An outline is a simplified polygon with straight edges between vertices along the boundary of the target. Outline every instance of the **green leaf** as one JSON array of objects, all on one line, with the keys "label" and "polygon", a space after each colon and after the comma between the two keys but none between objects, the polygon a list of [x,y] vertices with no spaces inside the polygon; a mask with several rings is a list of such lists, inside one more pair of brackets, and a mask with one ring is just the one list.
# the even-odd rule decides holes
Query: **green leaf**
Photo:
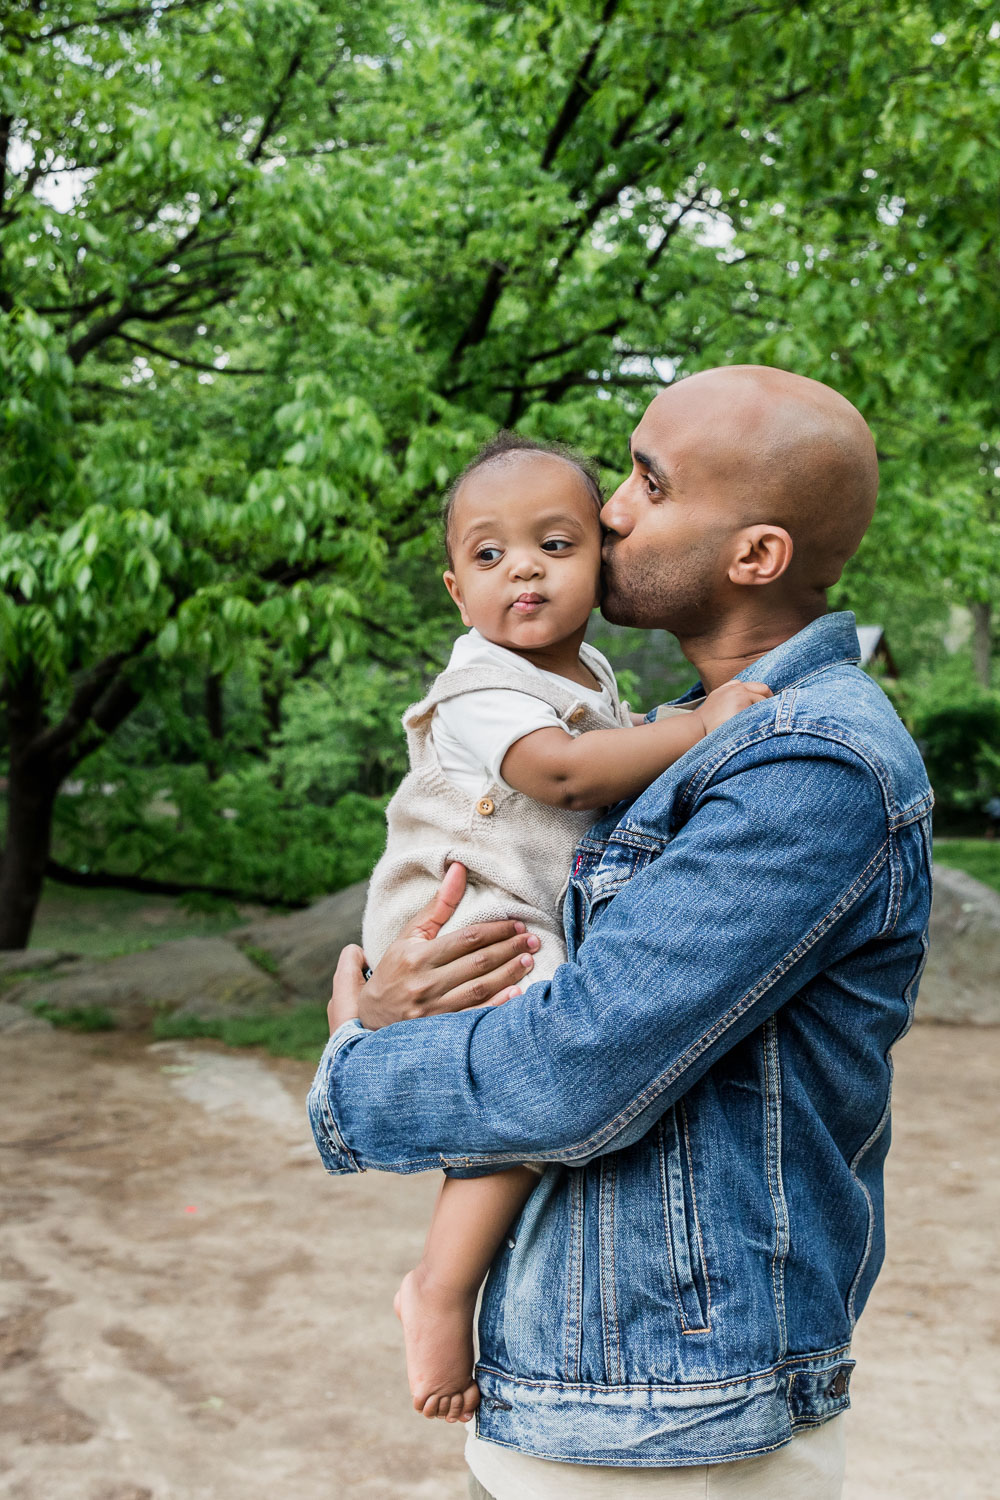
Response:
[{"label": "green leaf", "polygon": [[156,648],[159,655],[165,659],[169,659],[176,654],[179,642],[179,632],[176,620],[169,620],[160,631],[156,640]]}]

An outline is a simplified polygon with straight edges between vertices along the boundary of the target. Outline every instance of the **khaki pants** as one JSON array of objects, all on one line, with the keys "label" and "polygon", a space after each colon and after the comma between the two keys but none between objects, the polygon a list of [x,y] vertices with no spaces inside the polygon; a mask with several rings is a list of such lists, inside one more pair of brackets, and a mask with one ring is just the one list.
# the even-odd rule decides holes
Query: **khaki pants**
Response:
[{"label": "khaki pants", "polygon": [[502,1486],[494,1496],[471,1473],[468,1480],[471,1500],[568,1500],[694,1500],[813,1500],[841,1500],[845,1459],[844,1419],[842,1415],[801,1434],[776,1452],[749,1459],[682,1468],[645,1470],[572,1465],[530,1458],[510,1450],[501,1450]]}]

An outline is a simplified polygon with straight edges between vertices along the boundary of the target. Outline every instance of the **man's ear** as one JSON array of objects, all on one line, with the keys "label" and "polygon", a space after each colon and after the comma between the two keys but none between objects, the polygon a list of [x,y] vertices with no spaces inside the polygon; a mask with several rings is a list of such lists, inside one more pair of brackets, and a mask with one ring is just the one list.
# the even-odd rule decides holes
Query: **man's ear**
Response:
[{"label": "man's ear", "polygon": [[743,529],[738,536],[736,552],[728,572],[728,577],[733,583],[743,586],[765,585],[773,583],[787,571],[794,553],[794,544],[788,531],[778,525],[757,525]]},{"label": "man's ear", "polygon": [[472,628],[472,622],[466,611],[456,576],[450,569],[443,574],[443,580],[450,595],[459,610],[463,622],[467,627]]}]

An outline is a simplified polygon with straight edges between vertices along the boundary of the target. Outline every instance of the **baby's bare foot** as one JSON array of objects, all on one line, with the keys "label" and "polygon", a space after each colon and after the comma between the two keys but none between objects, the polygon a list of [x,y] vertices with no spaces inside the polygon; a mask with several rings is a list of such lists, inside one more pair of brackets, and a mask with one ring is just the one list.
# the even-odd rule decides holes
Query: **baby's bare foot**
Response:
[{"label": "baby's bare foot", "polygon": [[479,1403],[479,1390],[472,1377],[474,1359],[472,1333],[476,1292],[437,1283],[422,1264],[406,1275],[393,1302],[403,1326],[408,1379],[415,1409],[430,1418],[436,1417],[449,1422],[470,1421]]}]

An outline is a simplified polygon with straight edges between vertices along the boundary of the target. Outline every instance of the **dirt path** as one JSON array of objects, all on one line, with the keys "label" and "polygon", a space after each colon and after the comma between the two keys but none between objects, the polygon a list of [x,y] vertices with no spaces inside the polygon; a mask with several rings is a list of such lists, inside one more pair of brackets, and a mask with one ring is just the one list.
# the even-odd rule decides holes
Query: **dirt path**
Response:
[{"label": "dirt path", "polygon": [[[41,1033],[4,1038],[0,1070],[3,1229],[0,1239],[0,1495],[21,1500],[458,1500],[465,1494],[460,1435],[409,1413],[390,1292],[418,1252],[434,1179],[325,1179],[305,1133],[301,1103],[311,1069],[196,1044],[146,1045],[136,1039]],[[899,1049],[895,1140],[889,1184],[890,1258],[859,1332],[847,1500],[992,1500],[1000,1491],[994,1454],[998,1400],[997,1183],[994,1108],[1000,1033],[930,1027],[916,1031]]]}]

